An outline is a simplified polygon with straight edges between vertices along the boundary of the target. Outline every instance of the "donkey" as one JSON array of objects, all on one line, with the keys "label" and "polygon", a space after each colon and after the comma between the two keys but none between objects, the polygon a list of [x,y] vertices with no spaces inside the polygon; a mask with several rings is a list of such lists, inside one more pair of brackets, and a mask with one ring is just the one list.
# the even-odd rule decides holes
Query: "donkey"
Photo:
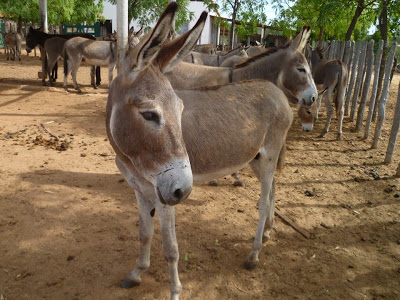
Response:
[{"label": "donkey", "polygon": [[[113,73],[116,65],[117,55],[116,42],[106,41],[95,41],[80,37],[74,37],[66,42],[64,48],[65,53],[64,64],[64,88],[68,91],[68,75],[72,70],[72,76],[74,88],[81,94],[81,90],[78,85],[76,79],[76,75],[83,58],[88,64],[102,66],[108,66],[108,85],[110,86],[113,77]],[[93,79],[93,73],[91,75]]]},{"label": "donkey", "polygon": [[217,67],[221,65],[224,60],[235,55],[238,55],[243,48],[242,47],[238,47],[222,55],[208,54],[192,51],[184,60],[184,61],[193,63],[198,64]]},{"label": "donkey", "polygon": [[250,163],[261,184],[261,195],[259,203],[259,219],[254,243],[245,265],[249,270],[257,266],[263,237],[268,238],[274,222],[274,174],[288,131],[293,119],[293,114],[282,91],[271,83],[264,81],[249,81],[195,90],[174,90],[164,74],[182,60],[192,49],[200,35],[208,13],[203,12],[197,24],[188,32],[169,42],[165,42],[174,26],[174,20],[177,9],[177,2],[172,2],[167,7],[154,28],[134,49],[130,48],[126,56],[127,61],[110,87],[106,111],[106,126],[109,140],[116,154],[116,165],[134,190],[139,209],[140,252],[136,267],[122,283],[122,287],[129,288],[141,283],[141,274],[150,267],[150,250],[154,227],[154,212],[159,215],[163,244],[163,252],[167,261],[171,278],[171,299],[178,299],[182,289],[178,274],[179,254],[175,231],[175,217],[174,206],[188,197],[194,181],[201,181],[232,173]]},{"label": "donkey", "polygon": [[245,50],[241,50],[238,55],[234,55],[224,60],[220,66],[223,67],[228,67],[232,68],[237,64],[242,63],[248,56],[247,52]]},{"label": "donkey", "polygon": [[20,62],[21,60],[21,47],[22,39],[20,34],[16,32],[10,32],[6,34],[5,35],[5,40],[4,38],[6,51],[8,61],[10,58],[10,53],[11,55],[11,60],[15,60],[16,55],[18,58]]},{"label": "donkey", "polygon": [[[44,44],[47,39],[55,37],[59,37],[67,40],[77,36],[79,36],[94,40],[97,40],[94,36],[88,33],[70,34],[61,35],[59,34],[48,34],[36,29],[30,27],[28,33],[26,37],[26,50],[29,54],[37,45],[39,45],[44,48]],[[100,85],[101,81],[100,72],[100,67],[95,68],[93,65],[91,73],[93,74],[96,73],[96,82],[92,76],[91,85],[95,88]],[[47,70],[46,61],[42,65],[42,74],[44,74],[46,74],[46,68]],[[42,85],[46,85],[45,76],[43,75],[42,78]],[[45,52],[43,57],[47,57],[46,56]],[[56,63],[56,69],[58,67]]]},{"label": "donkey", "polygon": [[324,50],[319,46],[313,51],[308,44],[308,48],[307,52],[311,54],[309,61],[311,65],[314,80],[317,86],[323,91],[323,95],[316,102],[312,107],[299,107],[298,113],[301,120],[303,130],[308,131],[312,130],[315,122],[318,118],[318,113],[323,96],[326,107],[327,118],[325,126],[320,136],[320,137],[324,138],[329,129],[330,123],[332,118],[333,110],[331,102],[333,93],[337,93],[334,99],[336,112],[336,116],[338,120],[338,129],[337,140],[342,140],[342,128],[344,108],[344,99],[346,88],[348,72],[346,65],[342,61],[337,59],[329,60],[323,58],[323,54]]},{"label": "donkey", "polygon": [[[190,89],[204,86],[221,85],[233,82],[252,79],[264,79],[273,83],[282,89],[290,102],[295,103],[304,110],[310,107],[314,103],[318,96],[318,92],[314,83],[309,65],[305,57],[302,53],[308,39],[310,32],[310,26],[304,26],[302,31],[295,39],[292,43],[280,48],[272,47],[257,55],[249,58],[242,63],[232,68],[218,68],[207,66],[200,66],[182,62],[171,71],[166,74],[172,85],[176,89]],[[234,185],[239,187],[244,185],[237,174],[232,174],[235,180]],[[218,185],[218,181],[212,180],[211,185]]]}]

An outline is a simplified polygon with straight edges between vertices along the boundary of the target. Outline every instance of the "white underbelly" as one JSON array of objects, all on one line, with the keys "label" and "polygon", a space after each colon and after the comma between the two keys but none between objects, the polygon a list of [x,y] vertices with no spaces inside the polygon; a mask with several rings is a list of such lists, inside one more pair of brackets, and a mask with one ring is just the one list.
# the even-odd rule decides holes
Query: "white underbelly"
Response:
[{"label": "white underbelly", "polygon": [[193,181],[196,182],[201,182],[213,180],[225,176],[230,175],[238,171],[243,168],[248,164],[246,162],[246,164],[235,166],[230,167],[218,170],[208,173],[197,174],[193,173]]},{"label": "white underbelly", "polygon": [[93,59],[89,59],[85,57],[85,62],[88,64],[98,66],[108,66],[109,64],[109,60],[107,59],[108,60]]}]

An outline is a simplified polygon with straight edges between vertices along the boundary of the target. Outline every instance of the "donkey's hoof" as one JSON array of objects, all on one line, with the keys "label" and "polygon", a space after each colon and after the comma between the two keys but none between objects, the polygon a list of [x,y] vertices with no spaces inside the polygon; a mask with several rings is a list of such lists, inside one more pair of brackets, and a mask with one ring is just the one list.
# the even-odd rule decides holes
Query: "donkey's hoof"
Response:
[{"label": "donkey's hoof", "polygon": [[136,286],[140,285],[141,282],[134,281],[128,277],[124,279],[121,284],[121,287],[125,289],[129,289]]},{"label": "donkey's hoof", "polygon": [[326,133],[321,133],[319,136],[319,138],[325,138]]},{"label": "donkey's hoof", "polygon": [[218,181],[214,180],[210,180],[212,181],[209,181],[209,185],[212,186],[219,186],[219,185]]},{"label": "donkey's hoof", "polygon": [[337,141],[342,141],[342,135],[340,134],[338,134],[337,139]]},{"label": "donkey's hoof", "polygon": [[77,93],[79,94],[83,94],[82,93],[81,89],[77,89]]},{"label": "donkey's hoof", "polygon": [[244,187],[245,186],[243,182],[244,181],[238,180],[234,182],[233,185],[236,186]]},{"label": "donkey's hoof", "polygon": [[95,89],[96,89],[100,88],[97,86],[92,87]]},{"label": "donkey's hoof", "polygon": [[245,269],[250,270],[252,270],[256,268],[259,262],[258,260],[256,261],[248,261],[250,260],[246,261],[244,265]]}]

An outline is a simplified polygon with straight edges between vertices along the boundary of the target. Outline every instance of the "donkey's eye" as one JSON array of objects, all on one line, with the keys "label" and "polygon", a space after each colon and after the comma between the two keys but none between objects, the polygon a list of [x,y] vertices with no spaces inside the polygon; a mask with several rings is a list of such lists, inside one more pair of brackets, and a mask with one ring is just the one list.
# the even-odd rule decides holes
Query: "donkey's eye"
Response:
[{"label": "donkey's eye", "polygon": [[145,120],[150,121],[152,121],[158,124],[160,123],[160,118],[158,114],[155,112],[147,111],[145,112],[141,112],[141,114]]},{"label": "donkey's eye", "polygon": [[309,115],[311,115],[311,111],[306,110],[308,111],[305,112]]},{"label": "donkey's eye", "polygon": [[306,73],[306,72],[305,68],[298,68],[298,71],[301,72]]}]

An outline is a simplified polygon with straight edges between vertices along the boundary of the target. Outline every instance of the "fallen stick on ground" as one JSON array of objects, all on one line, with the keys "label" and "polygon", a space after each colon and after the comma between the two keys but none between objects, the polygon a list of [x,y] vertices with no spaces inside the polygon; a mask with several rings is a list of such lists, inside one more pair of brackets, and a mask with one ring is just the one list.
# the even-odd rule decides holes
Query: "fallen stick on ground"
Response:
[{"label": "fallen stick on ground", "polygon": [[43,128],[48,134],[56,139],[56,141],[59,141],[59,137],[55,135],[51,132],[50,131],[48,128],[46,128],[45,124],[50,124],[54,122],[55,121],[50,121],[48,122],[40,123],[41,127],[43,127]]},{"label": "fallen stick on ground", "polygon": [[280,213],[278,208],[276,206],[275,211],[275,215],[279,217],[281,219],[288,225],[290,226],[298,232],[304,237],[308,239],[311,239],[313,235],[306,230],[302,228],[297,224],[281,213]]}]

